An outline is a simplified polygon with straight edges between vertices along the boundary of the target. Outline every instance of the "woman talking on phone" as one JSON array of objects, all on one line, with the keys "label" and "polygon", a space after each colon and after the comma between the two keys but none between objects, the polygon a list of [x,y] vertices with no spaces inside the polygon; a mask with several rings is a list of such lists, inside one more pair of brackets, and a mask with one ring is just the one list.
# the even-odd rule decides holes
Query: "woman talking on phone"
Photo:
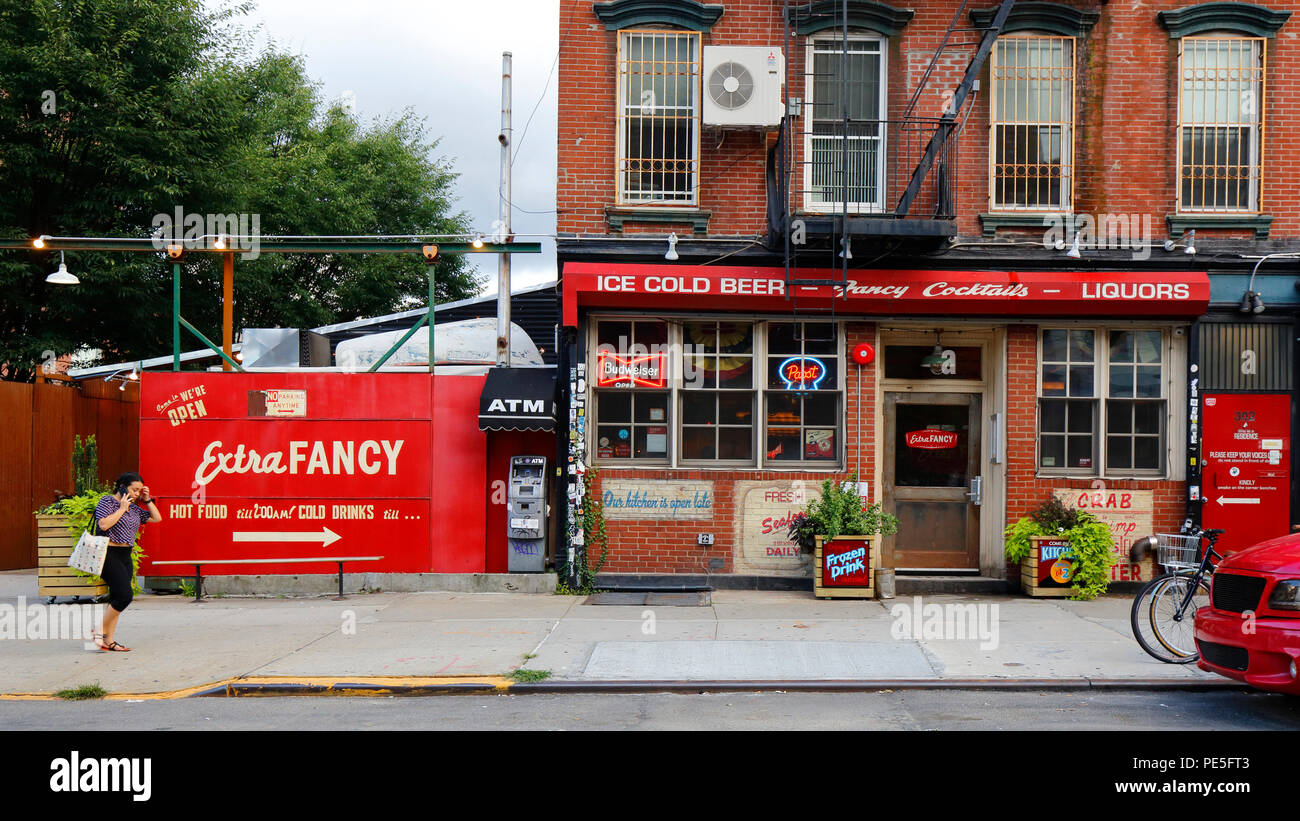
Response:
[{"label": "woman talking on phone", "polygon": [[163,519],[148,489],[138,474],[127,472],[118,477],[113,494],[102,497],[95,510],[94,517],[100,532],[109,537],[109,545],[101,576],[110,589],[109,606],[105,612],[101,632],[95,636],[96,647],[104,651],[127,651],[131,649],[114,641],[114,633],[120,615],[132,601],[132,583],[134,572],[131,553],[139,529],[143,524],[159,522]]}]

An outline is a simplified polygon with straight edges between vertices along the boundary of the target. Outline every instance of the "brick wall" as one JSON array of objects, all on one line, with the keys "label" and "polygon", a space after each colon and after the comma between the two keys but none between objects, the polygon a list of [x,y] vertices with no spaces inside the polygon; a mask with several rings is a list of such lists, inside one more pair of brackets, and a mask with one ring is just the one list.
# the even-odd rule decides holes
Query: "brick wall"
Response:
[{"label": "brick wall", "polygon": [[[1173,137],[1177,108],[1177,44],[1157,22],[1156,12],[1184,7],[1187,0],[1157,0],[1140,4],[1077,1],[1069,5],[1101,12],[1089,38],[1077,44],[1075,212],[1082,214],[1143,214],[1149,216],[1155,238],[1163,237],[1176,201],[1176,153]],[[615,201],[616,36],[595,17],[590,0],[562,0],[559,93],[557,231],[598,236],[610,233],[603,208]],[[1300,237],[1300,131],[1289,126],[1290,113],[1300,109],[1300,13],[1267,42],[1263,210],[1274,217],[1271,238]],[[765,162],[771,135],[709,129],[702,137],[699,206],[713,211],[708,233],[717,236],[750,236],[764,233]],[[921,4],[895,4],[916,8],[915,17],[888,46],[889,117],[900,117],[908,97],[940,41],[956,7],[956,0],[938,0]],[[986,63],[979,92],[964,108],[966,123],[959,149],[958,230],[966,238],[981,233],[977,214],[988,210],[988,127],[990,87]],[[730,0],[716,27],[703,37],[703,45],[781,46],[784,32],[777,0]],[[942,109],[943,95],[958,83],[973,48],[946,54],[917,112],[932,117]],[[793,36],[787,60],[790,96],[804,98],[804,38]],[[682,231],[685,227],[629,223],[627,233]],[[1300,11],[1300,0],[1273,0],[1265,5],[1276,10]],[[1247,236],[1241,232],[1214,231],[1217,236]],[[796,164],[802,160],[802,144],[796,144]],[[970,33],[957,35],[957,42],[972,39]]]}]

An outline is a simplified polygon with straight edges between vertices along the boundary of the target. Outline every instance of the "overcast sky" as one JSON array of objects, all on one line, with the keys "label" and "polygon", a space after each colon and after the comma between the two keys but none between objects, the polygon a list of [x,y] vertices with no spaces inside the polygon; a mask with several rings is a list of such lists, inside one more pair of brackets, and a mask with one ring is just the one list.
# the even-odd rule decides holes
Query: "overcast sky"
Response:
[{"label": "overcast sky", "polygon": [[[513,54],[513,126],[516,134],[512,184],[513,232],[554,235],[556,162],[556,78],[552,72],[558,41],[558,2],[554,0],[473,0],[467,3],[432,0],[258,0],[246,23],[261,26],[260,41],[273,41],[279,49],[304,56],[308,75],[319,83],[325,100],[353,99],[361,122],[394,115],[407,106],[426,121],[430,134],[442,137],[436,153],[450,160],[460,177],[456,184],[459,208],[470,214],[473,229],[488,233],[499,212],[498,185],[500,164],[501,66],[503,50]],[[555,279],[555,241],[543,238],[543,255],[512,255],[512,290]],[[486,294],[497,291],[496,257],[470,257],[485,277]],[[525,135],[523,128],[536,105],[536,111]]]}]

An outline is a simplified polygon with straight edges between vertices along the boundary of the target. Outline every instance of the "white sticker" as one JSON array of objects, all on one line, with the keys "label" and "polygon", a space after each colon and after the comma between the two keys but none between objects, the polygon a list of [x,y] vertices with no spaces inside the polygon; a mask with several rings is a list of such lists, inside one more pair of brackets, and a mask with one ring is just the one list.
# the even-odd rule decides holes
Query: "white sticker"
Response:
[{"label": "white sticker", "polygon": [[1262,439],[1260,442],[1260,448],[1264,450],[1280,450],[1284,447],[1282,439]]},{"label": "white sticker", "polygon": [[1268,456],[1268,461],[1270,465],[1276,465],[1280,464],[1281,453],[1277,450],[1270,450]]}]

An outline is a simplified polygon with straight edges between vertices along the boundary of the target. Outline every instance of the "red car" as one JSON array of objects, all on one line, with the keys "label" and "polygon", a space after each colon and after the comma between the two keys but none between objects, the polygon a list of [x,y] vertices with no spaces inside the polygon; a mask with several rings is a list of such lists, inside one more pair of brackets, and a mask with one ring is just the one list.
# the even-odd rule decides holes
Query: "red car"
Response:
[{"label": "red car", "polygon": [[1200,655],[1198,665],[1201,669],[1241,681],[1262,689],[1300,695],[1300,679],[1297,668],[1300,663],[1300,533],[1266,541],[1229,555],[1217,566],[1211,581],[1211,605],[1198,610],[1195,617],[1195,636]]}]

